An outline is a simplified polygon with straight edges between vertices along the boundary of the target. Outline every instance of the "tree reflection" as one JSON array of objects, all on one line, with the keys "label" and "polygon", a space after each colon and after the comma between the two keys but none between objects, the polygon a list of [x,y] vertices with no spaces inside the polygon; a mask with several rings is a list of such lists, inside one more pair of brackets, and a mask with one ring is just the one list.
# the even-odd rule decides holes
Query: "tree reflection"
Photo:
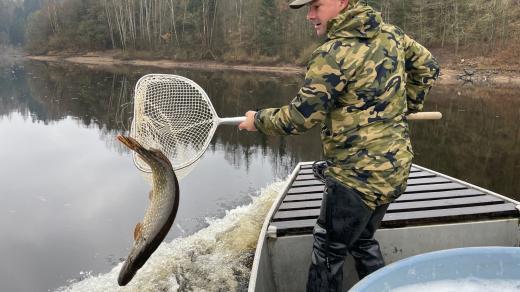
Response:
[{"label": "tree reflection", "polygon": [[437,110],[443,112],[443,119],[435,122],[415,122],[411,124],[413,142],[415,153],[415,163],[422,165],[508,196],[513,198],[520,199],[520,182],[515,176],[520,170],[520,97],[517,93],[518,88],[462,87],[435,87],[427,103],[427,110]]},{"label": "tree reflection", "polygon": [[[48,124],[71,116],[87,127],[95,127],[99,129],[103,140],[109,145],[121,151],[126,151],[115,142],[114,136],[119,133],[129,131],[133,112],[133,89],[139,77],[147,73],[131,68],[113,68],[108,71],[86,68],[82,66],[60,65],[34,62],[15,65],[15,76],[11,72],[10,67],[4,67],[0,77],[0,85],[4,85],[0,94],[0,117],[16,111],[32,118],[34,122],[41,122]],[[265,74],[246,74],[242,72],[222,71],[201,71],[177,70],[173,73],[191,78],[206,90],[219,116],[224,117],[243,115],[246,110],[270,106],[278,106],[288,102],[296,92],[299,80],[299,76],[276,76]],[[249,169],[251,162],[251,156],[259,153],[270,161],[276,176],[286,176],[298,162],[321,158],[321,146],[315,130],[314,137],[265,137],[259,134],[240,132],[233,126],[222,126],[217,131],[211,143],[209,151],[221,150],[225,152],[225,159],[235,167]],[[154,69],[155,73],[172,73],[171,71]]]}]

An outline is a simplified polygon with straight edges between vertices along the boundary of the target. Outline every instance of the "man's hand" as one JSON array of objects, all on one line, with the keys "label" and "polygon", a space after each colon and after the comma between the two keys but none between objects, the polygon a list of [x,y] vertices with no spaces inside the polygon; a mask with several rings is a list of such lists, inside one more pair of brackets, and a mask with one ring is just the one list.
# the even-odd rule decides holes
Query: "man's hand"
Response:
[{"label": "man's hand", "polygon": [[246,120],[238,125],[239,129],[242,130],[253,131],[257,131],[256,126],[255,128],[254,122],[256,111],[249,111],[245,113],[246,119]]}]

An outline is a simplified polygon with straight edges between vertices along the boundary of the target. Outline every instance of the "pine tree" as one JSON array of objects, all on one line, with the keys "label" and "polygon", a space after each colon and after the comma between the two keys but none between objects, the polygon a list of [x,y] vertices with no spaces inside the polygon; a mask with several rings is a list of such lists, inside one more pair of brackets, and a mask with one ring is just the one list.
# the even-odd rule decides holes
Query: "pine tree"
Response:
[{"label": "pine tree", "polygon": [[279,35],[281,34],[280,30],[281,26],[279,22],[279,18],[275,0],[261,0],[261,7],[259,15],[259,28],[258,43],[262,54],[269,56],[275,56],[278,52],[278,47],[280,43]]}]

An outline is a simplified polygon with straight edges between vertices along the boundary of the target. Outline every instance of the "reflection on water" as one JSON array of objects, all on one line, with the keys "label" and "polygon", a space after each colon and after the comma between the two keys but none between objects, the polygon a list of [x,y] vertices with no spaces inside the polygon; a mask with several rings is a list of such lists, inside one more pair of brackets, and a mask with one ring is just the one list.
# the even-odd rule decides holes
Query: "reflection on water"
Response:
[{"label": "reflection on water", "polygon": [[415,163],[469,182],[520,201],[520,181],[516,178],[520,170],[520,88],[458,87],[437,87],[433,92],[427,105],[428,109],[441,111],[444,115],[442,121],[430,122],[418,122],[412,124],[412,134],[415,153]]},{"label": "reflection on water", "polygon": [[[28,62],[0,66],[0,180],[0,229],[3,233],[0,249],[0,283],[4,291],[39,291],[61,287],[70,279],[109,271],[126,255],[131,244],[131,232],[144,213],[149,187],[133,165],[130,153],[115,141],[116,134],[128,131],[132,112],[132,91],[138,78],[147,73],[174,73],[193,79],[207,91],[220,117],[241,116],[246,110],[285,104],[297,91],[301,76],[280,76],[268,74],[220,71],[208,72],[203,71],[112,68],[108,71],[91,69],[81,66],[65,66]],[[515,175],[520,169],[520,97],[516,88],[436,87],[427,101],[426,110],[439,110],[445,115],[442,121],[418,121],[411,124],[416,163],[520,200],[520,182]],[[189,176],[182,180],[180,209],[175,223],[166,241],[189,236],[209,225],[207,218],[222,218],[227,211],[249,203],[260,189],[287,175],[298,162],[319,159],[321,152],[317,129],[306,135],[288,138],[266,137],[259,134],[240,132],[234,127],[221,126],[217,131],[208,150]]]}]

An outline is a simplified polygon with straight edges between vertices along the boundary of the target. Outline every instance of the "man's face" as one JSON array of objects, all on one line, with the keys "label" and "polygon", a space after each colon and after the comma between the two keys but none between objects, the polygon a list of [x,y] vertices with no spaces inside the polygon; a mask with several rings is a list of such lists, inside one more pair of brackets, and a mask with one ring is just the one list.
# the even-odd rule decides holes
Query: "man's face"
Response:
[{"label": "man's face", "polygon": [[313,24],[317,34],[319,36],[326,34],[327,26],[327,22],[331,19],[335,18],[348,4],[348,0],[315,0],[309,4],[309,10],[307,14],[307,19]]}]

